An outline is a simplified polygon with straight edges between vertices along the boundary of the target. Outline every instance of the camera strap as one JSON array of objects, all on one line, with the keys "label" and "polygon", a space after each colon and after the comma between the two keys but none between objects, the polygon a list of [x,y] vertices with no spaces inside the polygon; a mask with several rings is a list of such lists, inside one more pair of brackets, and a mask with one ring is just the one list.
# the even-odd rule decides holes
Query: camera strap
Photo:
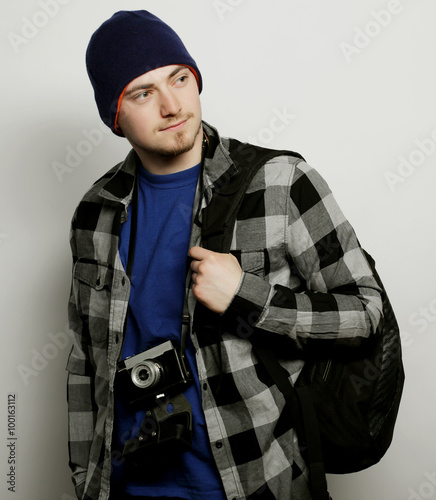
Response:
[{"label": "camera strap", "polygon": [[[139,173],[137,170],[136,174],[133,189],[131,207],[132,207],[131,214],[131,222],[129,243],[128,254],[128,258],[126,268],[126,273],[130,283],[131,283],[132,279],[132,273],[135,249],[137,228],[137,217],[138,195],[138,181]],[[125,319],[123,331],[124,333],[123,337],[126,339],[128,318],[130,309],[130,304],[128,304],[127,309],[127,313]],[[137,169],[141,168],[138,162]],[[121,357],[121,351],[120,354]]]},{"label": "camera strap", "polygon": [[[134,190],[133,188],[131,207],[131,224],[129,245],[128,252],[128,259],[127,261],[126,272],[130,282],[131,280],[134,258],[137,231],[138,205],[138,196],[139,172],[137,172],[135,177]],[[137,169],[141,168],[138,164]]]}]

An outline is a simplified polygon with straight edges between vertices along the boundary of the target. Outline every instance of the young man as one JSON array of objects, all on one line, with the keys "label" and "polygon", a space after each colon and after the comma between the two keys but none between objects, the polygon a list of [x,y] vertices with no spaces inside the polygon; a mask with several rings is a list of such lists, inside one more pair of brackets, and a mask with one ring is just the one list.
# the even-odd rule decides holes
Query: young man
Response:
[{"label": "young man", "polygon": [[[353,231],[320,175],[297,156],[278,156],[261,167],[248,188],[237,217],[229,254],[202,249],[202,224],[204,211],[217,190],[236,173],[231,153],[233,140],[221,138],[216,130],[202,120],[199,96],[203,85],[199,69],[174,31],[147,11],[118,12],[93,34],[87,52],[87,65],[101,119],[118,135],[126,137],[133,147],[127,158],[98,181],[83,198],[73,217],[71,239],[74,267],[68,318],[76,338],[68,362],[68,389],[71,468],[78,498],[97,500],[133,498],[234,499],[310,499],[307,470],[283,397],[262,370],[253,351],[250,333],[255,327],[276,350],[292,381],[296,380],[313,345],[334,345],[356,349],[375,332],[381,320],[380,292]],[[168,365],[162,360],[172,352],[167,343],[174,345],[175,359]],[[162,394],[152,394],[154,383]]]}]

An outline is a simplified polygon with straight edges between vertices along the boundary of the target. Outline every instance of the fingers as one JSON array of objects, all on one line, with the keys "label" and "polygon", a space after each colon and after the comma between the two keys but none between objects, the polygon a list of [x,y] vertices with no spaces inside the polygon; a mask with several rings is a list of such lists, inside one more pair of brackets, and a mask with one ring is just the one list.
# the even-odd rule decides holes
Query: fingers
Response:
[{"label": "fingers", "polygon": [[198,277],[198,273],[193,271],[191,275],[191,279],[194,285],[195,284],[196,284]]},{"label": "fingers", "polygon": [[200,247],[192,247],[189,252],[190,257],[193,259],[190,264],[192,272],[192,289],[197,300],[214,312],[221,313],[225,311],[232,299],[237,288],[242,275],[242,270],[237,260],[233,255],[214,252]]},{"label": "fingers", "polygon": [[189,256],[193,259],[190,265],[193,274],[192,278],[195,284],[197,276],[200,272],[200,267],[203,261],[209,257],[213,256],[216,253],[197,246],[191,248],[189,252]]},{"label": "fingers", "polygon": [[189,250],[188,255],[192,258],[196,260],[202,260],[204,259],[211,254],[215,253],[214,252],[198,246],[194,246]]},{"label": "fingers", "polygon": [[192,260],[190,266],[193,273],[198,273],[199,268],[201,261],[197,260]]},{"label": "fingers", "polygon": [[199,277],[203,275],[205,270],[204,268],[205,264],[204,260],[192,260],[190,266],[192,272],[191,277],[193,283],[196,284]]}]

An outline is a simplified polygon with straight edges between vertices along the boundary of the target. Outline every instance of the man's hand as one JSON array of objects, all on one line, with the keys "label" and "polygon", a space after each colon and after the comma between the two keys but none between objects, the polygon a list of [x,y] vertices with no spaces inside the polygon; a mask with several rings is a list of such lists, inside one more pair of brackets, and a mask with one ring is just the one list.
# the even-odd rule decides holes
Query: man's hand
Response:
[{"label": "man's hand", "polygon": [[225,311],[232,300],[235,294],[242,276],[242,270],[236,258],[230,254],[218,253],[197,246],[190,248],[189,255],[193,259],[191,264],[193,285],[192,288],[194,295],[198,301],[214,312],[222,314]]}]

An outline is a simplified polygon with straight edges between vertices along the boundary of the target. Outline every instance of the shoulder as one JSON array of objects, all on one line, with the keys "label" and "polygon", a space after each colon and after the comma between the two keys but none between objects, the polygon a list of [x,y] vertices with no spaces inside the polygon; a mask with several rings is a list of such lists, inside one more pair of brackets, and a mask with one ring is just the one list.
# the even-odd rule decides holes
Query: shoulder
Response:
[{"label": "shoulder", "polygon": [[290,164],[297,164],[302,161],[304,161],[304,157],[300,153],[289,150],[282,150],[272,149],[249,143],[244,143],[232,138],[223,138],[222,141],[224,148],[228,151],[230,156],[235,163],[260,166],[272,163],[283,162]]},{"label": "shoulder", "polygon": [[111,225],[118,210],[125,211],[130,201],[132,194],[136,172],[136,162],[135,155],[129,153],[125,160],[112,167],[108,172],[99,178],[83,196],[77,206],[73,216],[71,226],[73,231],[77,229],[88,229],[94,232],[98,227],[103,230],[111,232]]},{"label": "shoulder", "polygon": [[229,150],[231,157],[235,157],[235,150],[237,154],[236,158],[239,163],[250,169],[256,169],[251,188],[255,188],[258,184],[262,184],[266,187],[279,185],[288,188],[290,187],[298,191],[301,187],[304,191],[312,185],[311,189],[320,190],[325,192],[328,187],[325,181],[319,172],[313,166],[306,162],[302,154],[291,150],[280,150],[270,149],[247,143],[243,144],[229,138],[224,144]]},{"label": "shoulder", "polygon": [[126,201],[131,195],[137,170],[138,160],[135,152],[132,149],[125,159],[118,163],[97,180],[94,183],[83,196],[78,205],[92,203],[101,205],[106,201],[110,203],[114,203],[118,204]]},{"label": "shoulder", "polygon": [[73,231],[79,229],[90,229],[95,230],[102,211],[102,207],[105,201],[101,194],[102,190],[104,190],[106,184],[112,180],[118,171],[120,166],[116,165],[94,183],[84,194],[75,208],[71,223],[71,228]]},{"label": "shoulder", "polygon": [[119,172],[122,166],[123,162],[120,162],[109,170],[102,176],[95,181],[92,185],[85,193],[79,203],[88,202],[96,202],[101,199],[100,194],[101,190],[105,188],[106,184],[113,179],[115,175]]},{"label": "shoulder", "polygon": [[298,153],[291,151],[284,151],[280,150],[275,152],[276,154],[271,153],[261,167],[259,172],[264,178],[267,185],[271,183],[285,185],[290,188],[291,198],[293,193],[301,193],[308,194],[316,192],[322,198],[331,193],[331,191],[325,179],[316,168],[311,165]]}]

